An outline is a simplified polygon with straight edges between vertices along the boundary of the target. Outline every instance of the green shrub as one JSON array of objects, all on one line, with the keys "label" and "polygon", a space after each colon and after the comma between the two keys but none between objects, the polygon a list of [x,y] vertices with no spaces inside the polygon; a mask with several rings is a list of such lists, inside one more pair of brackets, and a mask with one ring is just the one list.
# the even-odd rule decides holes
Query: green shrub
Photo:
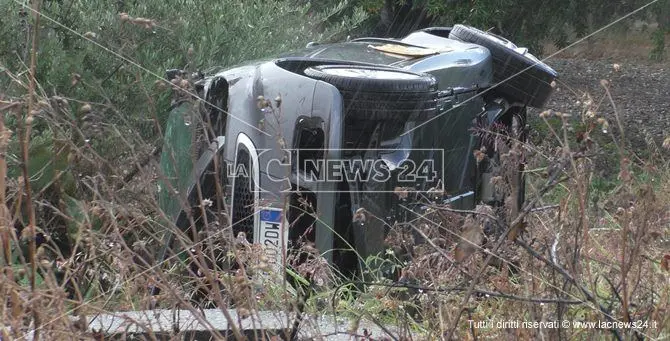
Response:
[{"label": "green shrub", "polygon": [[[36,77],[42,94],[49,96],[57,95],[69,99],[69,107],[64,110],[77,125],[95,150],[110,161],[127,156],[127,151],[118,148],[122,141],[111,129],[121,132],[138,132],[127,137],[129,141],[139,144],[147,140],[149,144],[160,145],[157,126],[164,126],[170,95],[155,83],[170,68],[200,70],[216,66],[229,66],[246,60],[261,58],[301,46],[312,40],[323,40],[350,30],[366,18],[360,9],[336,23],[323,24],[324,20],[339,10],[338,6],[307,16],[308,6],[295,6],[292,1],[195,1],[191,0],[143,1],[119,1],[112,9],[109,2],[100,0],[80,1],[47,1],[42,4]],[[5,1],[0,4],[0,10],[6,14],[0,26],[0,66],[10,71],[27,84],[27,66],[29,62],[29,33],[32,23],[32,12],[16,1]],[[27,90],[2,72],[0,84],[9,96],[20,97]],[[48,132],[50,126],[36,122],[34,137]],[[87,102],[92,110],[80,110]],[[99,125],[90,131],[91,121]],[[76,133],[63,134],[76,139]],[[17,155],[17,148],[9,148]]]}]

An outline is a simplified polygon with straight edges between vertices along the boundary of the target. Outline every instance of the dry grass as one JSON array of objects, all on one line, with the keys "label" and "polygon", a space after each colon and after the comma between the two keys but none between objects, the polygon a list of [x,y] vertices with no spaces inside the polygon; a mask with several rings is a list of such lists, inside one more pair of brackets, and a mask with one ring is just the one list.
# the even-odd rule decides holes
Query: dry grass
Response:
[{"label": "dry grass", "polygon": [[[542,150],[527,144],[519,152],[541,159],[533,163],[545,167],[543,172],[528,173],[530,187],[524,219],[512,219],[504,207],[497,211],[455,212],[448,207],[433,206],[408,223],[395,226],[387,241],[402,273],[400,286],[379,277],[364,291],[348,286],[341,290],[334,310],[354,316],[368,314],[385,323],[404,322],[408,329],[428,339],[450,335],[457,338],[494,337],[530,339],[563,337],[568,338],[609,338],[614,331],[591,329],[472,329],[466,320],[570,321],[645,321],[657,323],[638,332],[652,338],[668,335],[668,273],[660,262],[668,254],[669,194],[666,153],[656,155],[656,160],[632,163],[622,158],[619,184],[608,195],[604,207],[592,207],[589,201],[594,170],[589,155],[597,150],[585,137],[576,151],[568,149],[559,137],[568,133],[567,122],[564,132],[557,131],[556,149]],[[19,338],[36,329],[35,315],[38,319],[40,334],[43,339],[68,339],[87,335],[70,316],[93,314],[112,310],[145,309],[156,305],[194,309],[205,304],[232,307],[249,314],[261,309],[295,310],[302,302],[301,295],[285,286],[254,281],[254,272],[268,270],[256,246],[233,242],[221,229],[203,231],[198,237],[203,243],[195,244],[192,237],[182,236],[177,250],[186,250],[190,262],[170,262],[154,269],[151,251],[161,239],[155,232],[160,230],[156,208],[149,205],[136,207],[120,204],[114,191],[106,190],[108,179],[98,177],[98,183],[81,183],[100,187],[82,209],[83,218],[76,223],[76,247],[66,258],[51,243],[44,243],[32,253],[21,252],[21,248],[3,248],[6,254],[0,289],[4,302],[0,308],[5,339]],[[7,179],[8,200],[14,209],[4,211],[2,245],[21,246],[32,240],[29,228],[15,231],[13,226],[20,223],[16,205],[24,188],[17,179]],[[216,249],[234,250],[241,263],[235,272],[211,264]],[[347,280],[335,278],[306,303],[306,312],[318,312],[324,299],[333,293],[333,286]],[[38,224],[49,223],[39,219],[62,214],[61,205],[42,193],[36,193],[34,198],[50,214],[39,215]],[[161,296],[151,297],[145,288],[157,284],[161,289]],[[519,229],[516,240],[503,234],[512,227]],[[597,119],[591,125],[587,134],[600,134]],[[34,286],[27,285],[34,264],[37,274]],[[632,336],[630,330],[618,329],[618,336]],[[459,246],[468,250],[466,257],[456,255]],[[553,204],[557,205],[536,212],[531,209]],[[314,268],[298,271],[308,276]],[[547,191],[551,197],[533,195]],[[151,197],[137,200],[148,204]],[[81,150],[82,158],[92,156]],[[467,226],[475,226],[475,235]]]}]

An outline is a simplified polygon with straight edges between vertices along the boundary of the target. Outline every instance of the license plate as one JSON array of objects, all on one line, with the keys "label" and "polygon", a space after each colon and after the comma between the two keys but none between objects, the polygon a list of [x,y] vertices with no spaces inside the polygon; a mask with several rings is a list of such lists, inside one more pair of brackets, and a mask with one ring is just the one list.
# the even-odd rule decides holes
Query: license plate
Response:
[{"label": "license plate", "polygon": [[287,239],[288,235],[285,230],[282,223],[283,217],[283,210],[279,208],[264,208],[260,210],[260,224],[259,243],[264,246],[265,253],[268,259],[268,264],[272,267],[278,270],[283,266],[283,251],[286,247]]}]

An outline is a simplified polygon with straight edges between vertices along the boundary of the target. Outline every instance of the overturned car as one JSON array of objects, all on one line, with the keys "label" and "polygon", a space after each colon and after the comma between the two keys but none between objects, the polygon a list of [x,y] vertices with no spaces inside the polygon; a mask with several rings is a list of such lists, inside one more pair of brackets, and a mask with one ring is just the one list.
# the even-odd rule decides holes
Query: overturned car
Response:
[{"label": "overturned car", "polygon": [[[510,140],[523,141],[527,133],[526,108],[544,106],[558,73],[506,39],[459,24],[452,28],[426,28],[399,39],[362,38],[334,44],[311,43],[303,49],[205,75],[194,82],[194,91],[203,101],[194,101],[189,95],[174,103],[166,129],[161,166],[167,180],[162,184],[159,201],[167,217],[189,237],[213,222],[232,229],[232,235],[249,243],[262,245],[271,263],[281,267],[288,252],[305,243],[313,245],[324,259],[343,273],[352,275],[359,271],[364,260],[383,251],[386,233],[394,222],[413,219],[426,200],[468,210],[479,203],[500,206],[505,196],[490,181],[501,166],[499,144],[480,132],[504,135]],[[523,160],[515,162],[511,187],[518,208],[524,197]],[[170,71],[169,78],[186,77],[178,71]],[[168,236],[166,248],[173,240]]]}]

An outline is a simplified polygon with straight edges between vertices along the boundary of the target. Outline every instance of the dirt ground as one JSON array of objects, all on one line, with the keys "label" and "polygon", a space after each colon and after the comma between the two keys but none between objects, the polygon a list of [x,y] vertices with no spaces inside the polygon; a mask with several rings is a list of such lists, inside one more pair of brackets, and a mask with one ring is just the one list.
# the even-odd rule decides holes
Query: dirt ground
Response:
[{"label": "dirt ground", "polygon": [[[629,149],[636,151],[648,148],[649,137],[660,146],[664,138],[670,136],[670,35],[666,36],[666,60],[661,62],[654,62],[649,59],[652,48],[649,30],[631,30],[624,32],[612,32],[603,34],[560,51],[550,44],[544,47],[545,56],[554,56],[545,61],[559,73],[557,88],[546,108],[571,113],[577,117],[582,108],[577,102],[583,102],[582,94],[589,93],[595,102],[601,104],[597,111],[597,115],[603,115],[614,126],[616,121],[615,112],[619,115],[624,126],[625,137],[630,142]],[[612,101],[607,97],[605,89],[601,84],[601,80],[607,80],[612,97]]]},{"label": "dirt ground", "polygon": [[[645,59],[629,58],[618,60],[610,58],[602,59],[587,59],[583,57],[575,58],[552,58],[547,61],[559,74],[556,90],[547,104],[547,109],[570,113],[577,117],[583,108],[584,94],[591,94],[594,103],[602,103],[596,113],[605,117],[613,126],[617,123],[615,113],[619,115],[623,124],[625,136],[630,143],[629,148],[636,150],[648,147],[649,136],[659,145],[670,133],[670,62],[655,63]],[[606,80],[613,100],[609,99],[601,80]]]}]

